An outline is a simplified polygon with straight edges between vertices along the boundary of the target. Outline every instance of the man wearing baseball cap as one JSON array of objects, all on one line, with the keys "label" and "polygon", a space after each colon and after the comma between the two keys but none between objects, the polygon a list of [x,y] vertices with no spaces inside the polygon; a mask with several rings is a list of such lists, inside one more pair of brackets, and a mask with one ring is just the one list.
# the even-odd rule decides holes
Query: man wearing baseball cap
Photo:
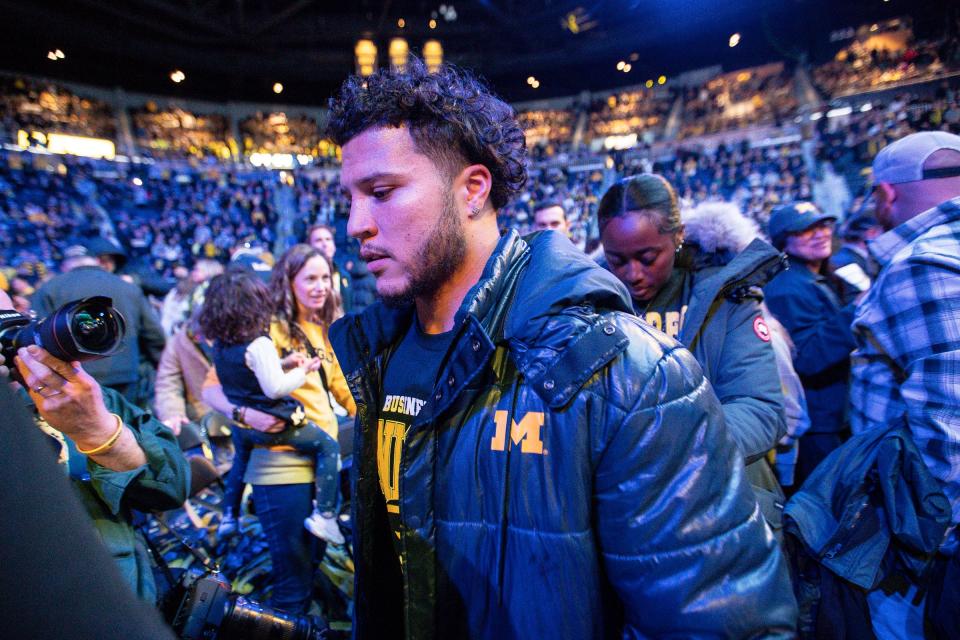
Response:
[{"label": "man wearing baseball cap", "polygon": [[[851,426],[854,433],[905,424],[931,473],[939,480],[952,508],[952,527],[940,549],[948,556],[957,553],[957,527],[960,517],[960,136],[942,132],[925,132],[909,135],[883,149],[873,161],[873,177],[877,217],[887,232],[870,244],[870,251],[882,268],[873,287],[857,308],[853,324],[857,347],[853,354],[850,394]],[[923,637],[923,607],[912,604],[913,594],[885,596],[879,589],[868,596],[876,637]]]}]

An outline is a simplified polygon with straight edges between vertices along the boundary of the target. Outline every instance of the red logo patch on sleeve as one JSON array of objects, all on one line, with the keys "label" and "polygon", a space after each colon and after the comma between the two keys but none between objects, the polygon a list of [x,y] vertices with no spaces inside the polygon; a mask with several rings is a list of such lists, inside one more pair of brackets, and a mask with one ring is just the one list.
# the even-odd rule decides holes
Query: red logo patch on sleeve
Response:
[{"label": "red logo patch on sleeve", "polygon": [[753,325],[753,329],[758,338],[765,342],[769,342],[771,338],[770,335],[770,330],[768,326],[765,322],[762,316],[758,316],[754,321]]}]

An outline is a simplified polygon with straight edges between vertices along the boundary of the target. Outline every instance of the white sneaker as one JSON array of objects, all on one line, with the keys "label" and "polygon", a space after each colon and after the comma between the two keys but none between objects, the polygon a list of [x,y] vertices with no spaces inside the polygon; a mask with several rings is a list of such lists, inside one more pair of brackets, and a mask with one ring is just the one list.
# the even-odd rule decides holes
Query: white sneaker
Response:
[{"label": "white sneaker", "polygon": [[304,527],[313,535],[332,544],[339,545],[344,544],[345,540],[340,530],[335,516],[325,517],[315,510],[311,515],[304,520]]}]

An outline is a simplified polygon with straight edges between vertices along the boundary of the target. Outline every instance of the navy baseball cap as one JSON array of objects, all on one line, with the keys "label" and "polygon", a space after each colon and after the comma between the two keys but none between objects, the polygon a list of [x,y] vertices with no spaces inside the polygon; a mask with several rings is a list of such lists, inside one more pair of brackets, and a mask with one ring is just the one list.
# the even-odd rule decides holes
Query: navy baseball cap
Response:
[{"label": "navy baseball cap", "polygon": [[768,222],[768,234],[772,243],[778,250],[782,250],[789,234],[803,231],[824,220],[837,220],[836,216],[821,212],[812,202],[800,202],[777,207],[772,211]]}]

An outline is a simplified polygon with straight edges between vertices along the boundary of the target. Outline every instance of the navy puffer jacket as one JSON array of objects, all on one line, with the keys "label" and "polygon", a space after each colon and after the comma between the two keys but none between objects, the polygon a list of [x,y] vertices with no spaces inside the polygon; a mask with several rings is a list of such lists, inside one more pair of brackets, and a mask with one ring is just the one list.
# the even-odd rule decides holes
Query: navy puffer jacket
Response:
[{"label": "navy puffer jacket", "polygon": [[513,232],[504,237],[456,317],[456,334],[432,398],[408,432],[400,466],[403,572],[394,553],[376,468],[376,434],[383,364],[412,321],[412,310],[391,310],[378,303],[359,316],[348,316],[331,328],[332,342],[358,404],[353,484],[355,573],[355,638],[493,638],[791,637],[797,610],[784,561],[745,481],[741,457],[724,425],[720,406],[695,359],[684,348],[634,317],[623,285],[557,234],[549,231],[522,239]]}]

